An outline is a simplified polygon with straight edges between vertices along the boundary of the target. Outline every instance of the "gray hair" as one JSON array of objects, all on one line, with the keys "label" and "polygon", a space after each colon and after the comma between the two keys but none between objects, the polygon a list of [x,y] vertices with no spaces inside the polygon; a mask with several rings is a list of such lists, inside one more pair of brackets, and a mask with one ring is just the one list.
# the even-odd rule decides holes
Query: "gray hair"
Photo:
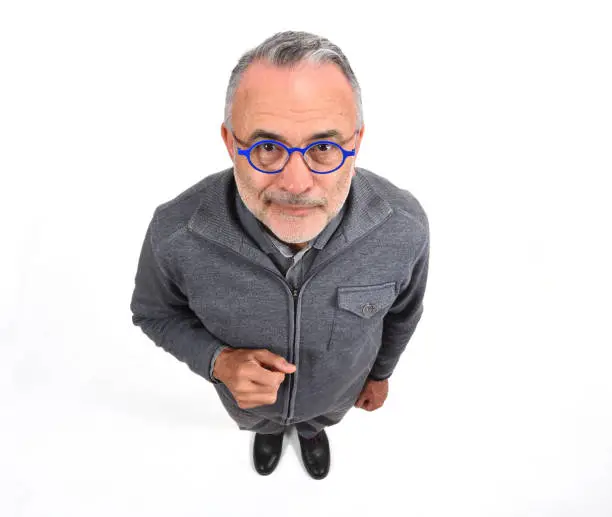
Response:
[{"label": "gray hair", "polygon": [[346,56],[342,52],[340,48],[325,38],[304,31],[283,31],[275,34],[241,56],[237,64],[232,71],[226,93],[224,123],[228,129],[232,130],[231,120],[232,102],[239,83],[247,67],[256,60],[264,60],[275,66],[284,67],[290,67],[303,61],[314,63],[334,63],[339,66],[341,70],[348,80],[354,92],[357,111],[357,131],[361,128],[363,121],[363,115],[360,86]]}]

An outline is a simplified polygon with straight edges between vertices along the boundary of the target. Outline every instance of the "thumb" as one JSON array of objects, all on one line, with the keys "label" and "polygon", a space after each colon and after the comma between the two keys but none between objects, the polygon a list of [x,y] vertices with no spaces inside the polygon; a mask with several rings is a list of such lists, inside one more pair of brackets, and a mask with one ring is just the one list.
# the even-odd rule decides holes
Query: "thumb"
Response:
[{"label": "thumb", "polygon": [[266,349],[260,349],[257,354],[257,358],[261,364],[272,368],[273,369],[286,373],[293,373],[297,367],[295,365],[286,361],[282,356],[275,354],[270,351]]}]

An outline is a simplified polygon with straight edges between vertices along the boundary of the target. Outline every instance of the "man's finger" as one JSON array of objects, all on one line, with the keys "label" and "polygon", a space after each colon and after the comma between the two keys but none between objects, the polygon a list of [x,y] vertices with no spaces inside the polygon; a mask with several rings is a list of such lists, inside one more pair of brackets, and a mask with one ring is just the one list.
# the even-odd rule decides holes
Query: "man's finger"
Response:
[{"label": "man's finger", "polygon": [[280,371],[284,373],[293,373],[296,369],[295,365],[288,362],[285,358],[274,353],[266,349],[256,349],[255,354],[258,361],[262,364],[264,368],[267,367]]},{"label": "man's finger", "polygon": [[256,384],[276,389],[284,380],[285,376],[283,372],[269,370],[258,364],[257,363],[251,372],[251,381]]},{"label": "man's finger", "polygon": [[381,403],[372,401],[370,405],[370,411],[373,411],[379,409],[382,405]]}]

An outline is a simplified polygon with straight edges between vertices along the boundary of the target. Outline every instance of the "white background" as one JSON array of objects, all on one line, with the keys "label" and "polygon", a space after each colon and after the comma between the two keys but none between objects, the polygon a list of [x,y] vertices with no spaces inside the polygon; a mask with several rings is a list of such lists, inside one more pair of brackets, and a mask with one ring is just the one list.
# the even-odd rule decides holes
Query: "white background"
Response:
[{"label": "white background", "polygon": [[[2,237],[0,307],[0,510],[2,516],[330,516],[609,517],[612,513],[612,402],[610,194],[612,123],[612,21],[607,2],[574,1],[448,2],[156,2],[120,1],[96,2],[2,2],[0,9],[0,229]],[[341,423],[328,429],[332,452],[331,472],[324,481],[311,480],[301,464],[296,434],[289,434],[281,463],[271,476],[258,476],[251,464],[252,433],[240,431],[223,409],[211,385],[151,342],[131,321],[129,305],[143,233],[155,207],[208,175],[232,165],[219,135],[227,79],[240,55],[277,31],[306,30],[328,37],[346,53],[362,86],[366,132],[357,163],[411,191],[424,205],[430,219],[431,257],[424,315],[391,380],[388,402],[376,412],[353,409]]]}]

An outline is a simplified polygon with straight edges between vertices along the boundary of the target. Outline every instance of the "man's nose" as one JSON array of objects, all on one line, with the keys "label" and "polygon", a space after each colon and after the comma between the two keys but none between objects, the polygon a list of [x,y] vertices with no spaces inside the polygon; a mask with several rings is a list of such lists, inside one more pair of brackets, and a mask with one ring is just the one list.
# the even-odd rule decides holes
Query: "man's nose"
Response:
[{"label": "man's nose", "polygon": [[314,180],[313,176],[314,174],[309,168],[305,162],[302,153],[296,151],[291,154],[289,159],[283,170],[278,174],[279,176],[278,180],[285,190],[298,193],[308,189],[312,184]]}]

